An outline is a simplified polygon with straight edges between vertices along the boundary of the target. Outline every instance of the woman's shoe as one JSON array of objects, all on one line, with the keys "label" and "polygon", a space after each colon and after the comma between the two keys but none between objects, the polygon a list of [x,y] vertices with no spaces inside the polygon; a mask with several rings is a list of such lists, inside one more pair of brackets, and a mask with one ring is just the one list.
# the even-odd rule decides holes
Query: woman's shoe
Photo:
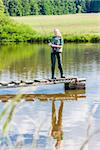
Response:
[{"label": "woman's shoe", "polygon": [[52,77],[51,79],[56,80],[56,77]]},{"label": "woman's shoe", "polygon": [[61,78],[66,78],[66,77],[62,75]]}]

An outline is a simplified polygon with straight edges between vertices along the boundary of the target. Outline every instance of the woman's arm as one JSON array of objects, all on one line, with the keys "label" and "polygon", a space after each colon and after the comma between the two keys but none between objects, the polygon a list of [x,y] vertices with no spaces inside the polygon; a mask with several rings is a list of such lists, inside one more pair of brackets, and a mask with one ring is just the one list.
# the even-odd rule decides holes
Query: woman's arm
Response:
[{"label": "woman's arm", "polygon": [[60,48],[64,47],[62,45],[58,45],[52,44],[51,47]]},{"label": "woman's arm", "polygon": [[47,44],[51,47],[58,48],[62,48],[64,46],[60,45],[56,45],[51,43]]}]

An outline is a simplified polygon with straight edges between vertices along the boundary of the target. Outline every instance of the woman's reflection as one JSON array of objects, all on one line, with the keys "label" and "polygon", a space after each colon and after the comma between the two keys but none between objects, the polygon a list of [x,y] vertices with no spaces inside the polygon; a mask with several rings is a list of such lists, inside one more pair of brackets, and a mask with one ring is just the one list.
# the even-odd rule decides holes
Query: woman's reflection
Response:
[{"label": "woman's reflection", "polygon": [[51,136],[55,139],[57,140],[55,145],[56,149],[60,149],[61,141],[63,138],[62,123],[62,118],[63,104],[63,100],[61,100],[58,113],[58,121],[56,117],[56,111],[55,102],[53,99],[52,104],[52,127]]}]

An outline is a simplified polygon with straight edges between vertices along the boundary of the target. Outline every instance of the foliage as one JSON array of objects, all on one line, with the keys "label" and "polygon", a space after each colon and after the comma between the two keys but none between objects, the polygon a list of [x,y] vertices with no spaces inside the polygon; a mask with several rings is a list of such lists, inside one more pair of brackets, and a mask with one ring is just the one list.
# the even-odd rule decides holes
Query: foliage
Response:
[{"label": "foliage", "polygon": [[100,1],[98,0],[3,0],[5,7],[6,10],[8,11],[9,15],[14,16],[19,16],[36,15],[58,15],[67,14],[72,13],[70,14],[76,13],[93,12],[100,12]]},{"label": "foliage", "polygon": [[[0,0],[0,43],[1,41],[3,42],[10,41],[8,42],[12,41],[11,42],[13,41],[18,42],[23,41],[27,41],[31,39],[35,34],[36,32],[34,31],[29,27],[25,25],[20,24],[16,24],[16,22],[12,20],[7,16],[6,17],[4,13],[4,9],[3,5],[2,0]],[[14,13],[14,10],[10,10],[13,11]],[[14,4],[12,3],[11,3],[12,5]],[[5,2],[6,4],[6,1]],[[16,11],[17,13],[17,10]]]},{"label": "foliage", "polygon": [[6,42],[7,41],[16,41],[14,42],[26,41],[30,40],[35,34],[35,32],[29,27],[25,25],[20,24],[16,24],[16,22],[15,22],[8,17],[2,14],[1,16],[0,14],[0,41]]}]

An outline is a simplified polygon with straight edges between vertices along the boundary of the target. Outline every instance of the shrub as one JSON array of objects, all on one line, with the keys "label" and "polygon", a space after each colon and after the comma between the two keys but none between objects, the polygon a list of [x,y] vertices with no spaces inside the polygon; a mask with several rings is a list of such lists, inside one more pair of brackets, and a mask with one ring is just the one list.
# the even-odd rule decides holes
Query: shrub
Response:
[{"label": "shrub", "polygon": [[27,41],[34,37],[36,33],[34,30],[32,30],[29,26],[25,25],[19,24],[13,21],[8,17],[3,15],[4,14],[0,14],[0,41],[12,41],[10,42],[15,41],[13,42]]}]

